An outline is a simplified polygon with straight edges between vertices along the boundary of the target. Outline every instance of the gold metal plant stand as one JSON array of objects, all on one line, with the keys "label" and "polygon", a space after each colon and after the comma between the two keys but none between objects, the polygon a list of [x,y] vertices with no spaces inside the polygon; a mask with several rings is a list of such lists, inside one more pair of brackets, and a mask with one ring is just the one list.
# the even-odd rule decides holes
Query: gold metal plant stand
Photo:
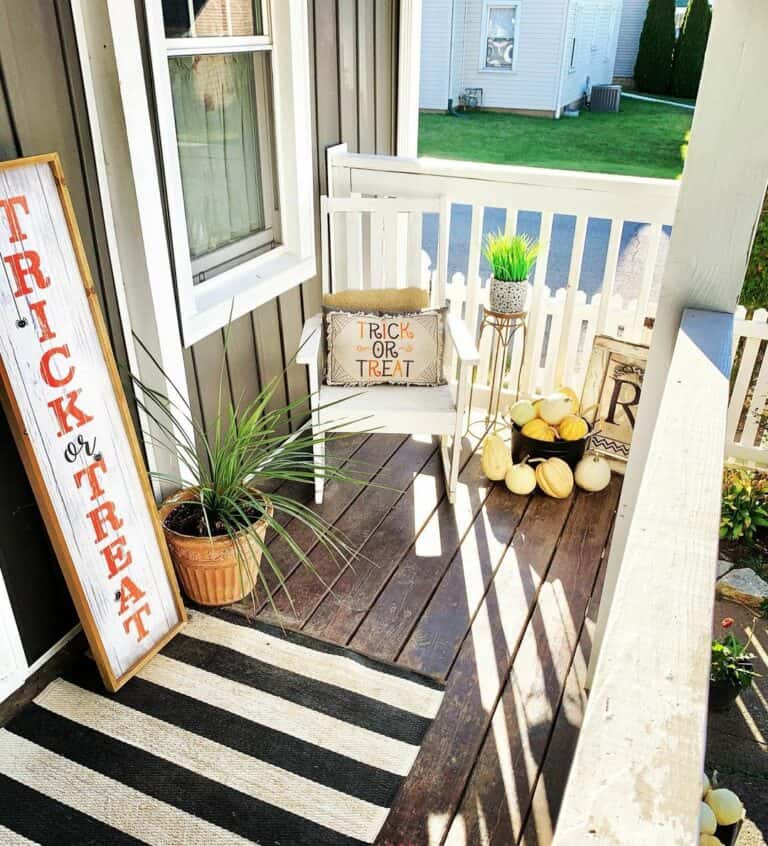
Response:
[{"label": "gold metal plant stand", "polygon": [[484,431],[478,437],[478,444],[488,432],[496,429],[501,410],[502,393],[505,379],[510,370],[512,342],[518,331],[522,329],[523,343],[520,356],[520,365],[517,376],[516,399],[519,398],[521,376],[525,353],[525,346],[527,338],[526,312],[509,313],[493,311],[483,306],[483,314],[478,336],[478,349],[486,331],[492,332],[490,357],[489,362],[490,371],[488,409],[484,421],[480,419],[473,422],[471,418],[472,401],[479,365],[474,368],[470,392],[467,433],[479,424],[484,424]]}]

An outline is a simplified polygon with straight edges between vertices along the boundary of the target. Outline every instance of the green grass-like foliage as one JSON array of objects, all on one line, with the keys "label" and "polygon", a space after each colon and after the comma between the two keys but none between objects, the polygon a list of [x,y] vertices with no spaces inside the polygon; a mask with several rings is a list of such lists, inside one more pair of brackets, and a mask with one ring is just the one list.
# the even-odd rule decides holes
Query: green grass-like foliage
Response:
[{"label": "green grass-like foliage", "polygon": [[[270,602],[274,605],[264,566],[265,562],[291,601],[282,571],[269,546],[271,538],[281,538],[299,563],[316,572],[304,549],[292,537],[291,526],[306,526],[339,566],[348,563],[356,554],[342,533],[291,492],[291,483],[312,484],[317,474],[329,480],[366,484],[366,476],[349,461],[343,468],[327,460],[316,466],[312,449],[322,437],[327,443],[350,435],[313,430],[308,422],[290,434],[290,419],[303,416],[308,405],[308,395],[285,406],[272,407],[283,373],[271,380],[251,402],[235,405],[224,401],[226,373],[226,339],[219,379],[216,419],[206,428],[196,419],[185,399],[138,337],[137,342],[172,387],[171,397],[134,378],[138,406],[150,418],[158,434],[151,442],[177,456],[183,471],[178,477],[155,471],[150,475],[178,489],[194,488],[195,498],[187,501],[198,508],[208,536],[227,534],[235,546],[240,565],[241,585],[254,590],[243,556],[261,549],[262,563],[258,575]],[[262,539],[254,523],[261,518],[267,523],[266,537]],[[330,403],[320,410],[328,420]]]},{"label": "green grass-like foliage", "polygon": [[638,53],[634,69],[634,82],[639,91],[654,94],[665,94],[670,90],[673,56],[675,45],[675,0],[649,0],[648,6],[638,48]]},{"label": "green grass-like foliage", "polygon": [[709,0],[690,0],[676,45],[672,73],[672,93],[680,97],[695,98],[698,92],[712,16]]},{"label": "green grass-like foliage", "polygon": [[750,260],[739,301],[750,313],[759,308],[768,308],[768,196],[766,196],[761,216],[758,222]]},{"label": "green grass-like foliage", "polygon": [[740,691],[749,688],[757,675],[751,668],[751,662],[755,656],[747,651],[749,644],[743,643],[733,634],[729,633],[721,638],[712,641],[710,678],[711,682],[726,682]]},{"label": "green grass-like foliage", "polygon": [[759,528],[768,527],[768,480],[758,474],[744,470],[728,469],[724,475],[722,494],[720,537],[729,540],[753,542]]},{"label": "green grass-like foliage", "polygon": [[419,155],[448,159],[661,178],[678,178],[682,172],[693,115],[693,111],[662,103],[647,102],[622,98],[619,114],[582,111],[577,119],[553,119],[517,114],[476,111],[459,118],[443,114],[425,113],[420,114]]},{"label": "green grass-like foliage", "polygon": [[526,234],[505,234],[500,231],[494,234],[487,234],[484,241],[483,252],[486,259],[492,268],[494,277],[501,281],[525,281],[529,274],[538,256],[540,248],[539,243]]}]

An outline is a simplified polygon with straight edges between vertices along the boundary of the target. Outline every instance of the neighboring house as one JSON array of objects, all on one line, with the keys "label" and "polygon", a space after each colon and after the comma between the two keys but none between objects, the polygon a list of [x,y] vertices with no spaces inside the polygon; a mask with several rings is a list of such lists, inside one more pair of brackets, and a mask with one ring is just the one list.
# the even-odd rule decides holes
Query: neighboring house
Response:
[{"label": "neighboring house", "polygon": [[[623,0],[623,6],[616,50],[616,57],[614,75],[617,81],[631,80],[634,74],[634,67],[637,56],[639,41],[646,15],[649,0]],[[675,0],[676,4],[675,20],[676,32],[681,28],[687,7],[687,0]]]},{"label": "neighboring house", "polygon": [[621,0],[483,0],[424,0],[421,53],[420,108],[432,110],[445,110],[450,99],[456,104],[467,89],[482,89],[482,107],[553,116],[559,116],[564,107],[580,100],[589,85],[612,82],[618,28],[621,12]]}]

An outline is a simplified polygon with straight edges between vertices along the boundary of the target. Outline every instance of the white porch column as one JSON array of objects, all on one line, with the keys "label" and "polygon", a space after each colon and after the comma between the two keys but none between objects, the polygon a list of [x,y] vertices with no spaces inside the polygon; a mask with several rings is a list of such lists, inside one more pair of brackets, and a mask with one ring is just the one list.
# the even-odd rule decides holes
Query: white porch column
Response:
[{"label": "white porch column", "polygon": [[415,158],[418,154],[419,99],[422,19],[422,0],[400,0],[399,40],[398,45],[397,138],[396,151],[398,156]]},{"label": "white porch column", "polygon": [[[183,353],[165,223],[161,185],[156,162],[151,117],[147,96],[135,4],[119,0],[72,0],[72,5],[112,265],[131,370],[141,381],[182,405],[189,402]],[[179,474],[180,462],[155,442],[164,436],[143,412],[139,412],[150,469],[174,476]],[[164,377],[133,339],[133,330],[165,372]],[[176,425],[177,432],[193,438],[190,422],[180,418]],[[156,496],[161,496],[166,485],[154,484]]]},{"label": "white porch column", "polygon": [[[768,4],[763,0],[723,0],[713,5],[713,19],[667,260],[630,457],[619,505],[590,665],[590,685],[604,633],[629,529],[684,307],[734,312],[744,278],[768,180],[768,111],[765,98],[768,91]],[[663,567],[664,561],[649,561],[648,566]],[[691,420],[691,426],[704,426],[707,422]]]}]

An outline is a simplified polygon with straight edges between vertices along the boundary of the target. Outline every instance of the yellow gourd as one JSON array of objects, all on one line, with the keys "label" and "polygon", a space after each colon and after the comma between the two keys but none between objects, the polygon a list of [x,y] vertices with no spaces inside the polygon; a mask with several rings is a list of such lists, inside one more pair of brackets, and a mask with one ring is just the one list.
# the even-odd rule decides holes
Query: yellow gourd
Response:
[{"label": "yellow gourd", "polygon": [[711,789],[711,784],[706,772],[702,772],[702,799],[705,799],[707,795]]},{"label": "yellow gourd", "polygon": [[557,426],[568,416],[574,413],[577,409],[577,405],[572,398],[559,393],[555,393],[543,399],[538,407],[538,414],[545,422],[553,426]]},{"label": "yellow gourd", "polygon": [[721,840],[715,836],[711,834],[701,834],[699,841],[699,846],[724,846]]},{"label": "yellow gourd", "polygon": [[723,826],[732,825],[738,822],[741,818],[744,812],[744,808],[738,796],[728,789],[720,788],[711,791],[707,795],[705,800],[714,813],[718,824]]},{"label": "yellow gourd", "polygon": [[538,464],[535,471],[536,481],[543,492],[548,496],[559,499],[564,499],[573,491],[574,479],[571,469],[567,463],[561,459],[553,457]]},{"label": "yellow gourd", "polygon": [[528,495],[533,492],[536,486],[536,478],[534,469],[527,464],[526,460],[518,464],[512,464],[508,470],[505,479],[505,483],[507,487],[512,493],[520,495]]},{"label": "yellow gourd", "polygon": [[537,440],[551,442],[556,440],[557,434],[555,430],[540,418],[535,418],[522,427],[521,432],[524,436]]},{"label": "yellow gourd", "polygon": [[566,386],[561,386],[556,389],[556,393],[558,393],[568,397],[573,401],[575,410],[578,411],[580,405],[580,401],[578,396],[575,391],[571,388]]},{"label": "yellow gourd", "polygon": [[588,426],[586,422],[583,418],[576,415],[569,415],[562,421],[558,427],[560,438],[567,441],[575,441],[580,440],[585,437],[588,431]]},{"label": "yellow gourd", "polygon": [[509,450],[501,437],[494,434],[490,434],[485,439],[482,450],[481,461],[481,467],[487,478],[493,481],[499,481],[505,478],[508,469],[511,464],[511,458]]}]

